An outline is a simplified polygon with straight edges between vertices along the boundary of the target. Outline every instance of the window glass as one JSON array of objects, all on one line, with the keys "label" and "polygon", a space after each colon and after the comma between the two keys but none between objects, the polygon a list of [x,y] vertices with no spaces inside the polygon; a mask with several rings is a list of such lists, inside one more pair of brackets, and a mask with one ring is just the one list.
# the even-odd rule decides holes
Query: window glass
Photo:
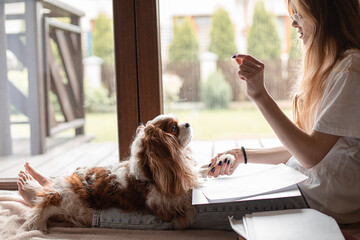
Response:
[{"label": "window glass", "polygon": [[252,101],[247,96],[245,83],[239,79],[237,74],[238,68],[236,63],[230,59],[232,55],[237,53],[250,54],[266,64],[265,73],[265,80],[267,89],[287,115],[291,118],[291,86],[296,76],[288,73],[295,64],[289,64],[292,59],[289,54],[290,50],[291,25],[283,0],[199,0],[195,1],[185,0],[160,0],[160,24],[164,109],[165,113],[173,113],[182,121],[188,121],[194,128],[194,139],[207,141],[220,140],[233,140],[245,138],[275,137],[274,133]]}]

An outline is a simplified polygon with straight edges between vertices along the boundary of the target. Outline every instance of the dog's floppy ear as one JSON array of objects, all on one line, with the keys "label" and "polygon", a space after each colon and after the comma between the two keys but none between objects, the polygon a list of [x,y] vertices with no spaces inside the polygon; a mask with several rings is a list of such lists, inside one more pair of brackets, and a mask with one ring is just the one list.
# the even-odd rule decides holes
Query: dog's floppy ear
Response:
[{"label": "dog's floppy ear", "polygon": [[179,154],[180,148],[181,148],[175,136],[165,132],[161,129],[157,127],[156,127],[152,124],[147,124],[147,125],[144,130],[144,147],[148,148],[148,153],[154,157],[163,159],[170,158],[170,159],[176,157],[173,155],[175,155]]},{"label": "dog's floppy ear", "polygon": [[185,156],[182,149],[175,136],[165,132],[151,124],[148,124],[144,130],[143,148],[144,152],[143,156],[147,159],[146,164],[148,168],[148,175],[150,175],[156,185],[162,193],[171,195],[176,194],[174,195],[182,194],[191,189],[196,181],[196,178],[191,169],[188,165],[184,163]]},{"label": "dog's floppy ear", "polygon": [[146,127],[142,124],[141,124],[137,127],[135,135],[140,134],[138,133]]}]

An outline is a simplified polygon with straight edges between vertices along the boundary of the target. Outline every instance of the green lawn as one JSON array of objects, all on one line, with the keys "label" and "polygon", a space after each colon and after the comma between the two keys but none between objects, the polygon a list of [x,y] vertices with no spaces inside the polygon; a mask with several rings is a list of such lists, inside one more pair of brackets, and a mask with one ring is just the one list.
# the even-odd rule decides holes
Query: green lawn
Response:
[{"label": "green lawn", "polygon": [[[247,137],[273,137],[275,135],[257,108],[252,104],[248,104],[244,105],[239,105],[227,110],[196,110],[189,108],[178,110],[172,109],[170,112],[178,117],[180,122],[189,122],[194,129],[194,140],[203,140],[236,139]],[[85,128],[86,134],[95,134],[95,139],[93,140],[99,142],[110,141],[117,141],[117,136],[116,113],[86,113],[86,124]],[[289,117],[290,115],[290,106],[286,106],[282,108]]]},{"label": "green lawn", "polygon": [[[226,110],[206,110],[196,111],[186,110],[172,111],[172,113],[176,115],[180,121],[189,122],[193,128],[194,132],[194,139],[199,140],[208,140],[231,139],[237,139],[247,137],[275,137],[274,133],[260,112],[255,106],[248,106],[246,107],[233,108]],[[289,107],[283,110],[289,116],[291,111]]]},{"label": "green lawn", "polygon": [[92,141],[101,142],[113,142],[118,141],[117,128],[117,116],[115,112],[112,112],[108,113],[86,113],[85,132],[87,134],[91,134],[95,136],[94,140]]},{"label": "green lawn", "polygon": [[[252,104],[243,104],[233,105],[230,109],[224,110],[208,110],[191,107],[191,104],[180,109],[173,108],[168,112],[177,116],[180,122],[189,122],[194,129],[194,140],[210,140],[233,139],[259,137],[274,137],[275,135],[257,108]],[[117,142],[117,117],[115,112],[105,113],[86,113],[85,133],[89,135],[95,135],[94,142]],[[21,137],[29,137],[30,131],[28,124],[22,124],[20,125],[12,125],[12,136]],[[27,120],[24,116],[16,115],[11,119],[14,121],[25,121]],[[60,135],[74,136],[74,130],[68,130],[59,134]],[[282,108],[289,117],[290,115],[290,106],[286,105]]]}]

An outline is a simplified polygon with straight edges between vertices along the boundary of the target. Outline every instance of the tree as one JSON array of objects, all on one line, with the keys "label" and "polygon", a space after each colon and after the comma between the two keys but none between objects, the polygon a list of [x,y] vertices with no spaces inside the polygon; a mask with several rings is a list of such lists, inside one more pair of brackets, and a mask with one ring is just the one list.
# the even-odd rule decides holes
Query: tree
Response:
[{"label": "tree", "polygon": [[169,59],[171,63],[175,61],[180,62],[191,62],[199,60],[199,46],[196,34],[192,26],[189,18],[185,18],[181,24],[175,22],[174,29],[174,33],[172,41],[169,47]]},{"label": "tree", "polygon": [[100,12],[98,16],[95,20],[94,22],[93,41],[93,55],[97,56],[102,58],[106,64],[114,65],[113,64],[113,53],[114,49],[112,25],[112,20],[104,13]]},{"label": "tree", "polygon": [[228,59],[234,54],[237,53],[237,48],[235,42],[235,33],[234,26],[232,23],[228,13],[225,9],[219,7],[214,13],[212,17],[212,24],[210,34],[210,40],[209,51],[210,51],[218,55],[219,60]]},{"label": "tree", "polygon": [[280,59],[281,51],[281,43],[276,26],[275,21],[275,16],[271,13],[267,11],[264,6],[264,1],[260,0],[256,2],[253,17],[253,21],[249,31],[247,42],[248,43],[247,48],[248,53],[259,59]]}]

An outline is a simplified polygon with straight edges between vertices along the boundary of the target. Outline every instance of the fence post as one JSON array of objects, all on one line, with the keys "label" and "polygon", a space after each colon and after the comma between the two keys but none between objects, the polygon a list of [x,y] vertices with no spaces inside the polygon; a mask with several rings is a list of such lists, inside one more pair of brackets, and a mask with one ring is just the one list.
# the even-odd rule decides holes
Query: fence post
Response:
[{"label": "fence post", "polygon": [[42,15],[41,10],[42,7],[40,2],[33,0],[25,0],[25,12],[26,34],[26,66],[28,70],[28,83],[29,81],[28,103],[30,127],[31,141],[31,154],[35,155],[44,153],[46,147],[45,140],[45,102],[42,60],[42,47],[41,22]]},{"label": "fence post", "polygon": [[3,64],[0,64],[0,125],[0,156],[6,156],[12,154],[12,141],[10,131],[10,101],[8,80],[7,73],[7,59],[6,55],[7,45],[7,38],[5,28],[5,21],[6,19],[4,5],[4,1],[0,1],[0,17],[1,15],[0,24],[0,62]]},{"label": "fence post", "polygon": [[202,54],[200,60],[200,76],[201,82],[206,82],[207,78],[213,73],[217,70],[217,62],[218,56],[214,53],[210,52],[206,52]]}]

